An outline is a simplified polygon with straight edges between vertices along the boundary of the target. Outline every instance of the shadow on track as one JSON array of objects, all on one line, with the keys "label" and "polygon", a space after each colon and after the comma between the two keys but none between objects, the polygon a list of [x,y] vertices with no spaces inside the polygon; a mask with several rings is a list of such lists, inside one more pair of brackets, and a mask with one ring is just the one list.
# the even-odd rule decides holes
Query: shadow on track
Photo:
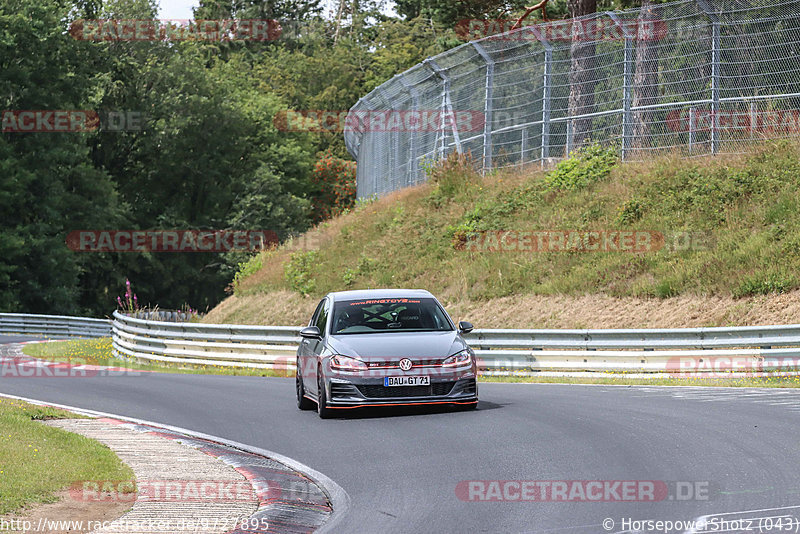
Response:
[{"label": "shadow on track", "polygon": [[409,416],[425,415],[449,413],[462,413],[466,414],[470,412],[492,410],[504,407],[504,405],[486,401],[479,401],[477,409],[468,409],[460,406],[440,405],[402,406],[370,407],[347,410],[340,413],[336,412],[336,419],[364,419],[385,418]]}]

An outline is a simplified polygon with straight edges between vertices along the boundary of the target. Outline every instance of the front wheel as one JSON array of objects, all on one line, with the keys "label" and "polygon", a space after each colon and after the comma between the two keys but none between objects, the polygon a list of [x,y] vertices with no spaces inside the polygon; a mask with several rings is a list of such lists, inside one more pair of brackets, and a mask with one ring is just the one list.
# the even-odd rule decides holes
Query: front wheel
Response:
[{"label": "front wheel", "polygon": [[318,392],[317,409],[319,417],[323,419],[331,418],[332,414],[332,410],[327,406],[326,389],[325,391],[324,379],[320,368],[318,371]]},{"label": "front wheel", "polygon": [[310,410],[314,408],[314,403],[305,396],[305,391],[301,371],[301,367],[298,361],[296,373],[296,385],[297,407],[301,410]]}]

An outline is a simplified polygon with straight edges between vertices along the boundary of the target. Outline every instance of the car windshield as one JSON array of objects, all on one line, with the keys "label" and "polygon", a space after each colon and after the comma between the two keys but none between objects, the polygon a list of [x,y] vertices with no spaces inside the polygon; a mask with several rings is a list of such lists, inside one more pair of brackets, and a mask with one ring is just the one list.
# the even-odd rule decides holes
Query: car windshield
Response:
[{"label": "car windshield", "polygon": [[433,298],[379,298],[335,302],[331,333],[336,335],[343,334],[359,334],[389,332],[452,331],[453,327],[444,312]]}]

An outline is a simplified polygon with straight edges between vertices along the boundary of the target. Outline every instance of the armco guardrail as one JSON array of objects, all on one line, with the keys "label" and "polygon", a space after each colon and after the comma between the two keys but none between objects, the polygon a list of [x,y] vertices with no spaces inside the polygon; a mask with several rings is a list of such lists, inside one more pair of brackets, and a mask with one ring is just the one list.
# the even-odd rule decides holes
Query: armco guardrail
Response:
[{"label": "armco guardrail", "polygon": [[[723,328],[624,330],[477,330],[466,337],[478,357],[481,370],[488,374],[524,373],[543,371],[689,372],[714,371],[796,371],[800,353],[800,325]],[[192,323],[169,323],[137,319],[114,313],[113,348],[118,356],[143,360],[203,365],[258,368],[289,371],[294,369],[300,327],[270,326],[216,325]]]},{"label": "armco guardrail", "polygon": [[140,360],[215,366],[259,368],[277,370],[293,370],[295,366],[295,354],[300,340],[299,327],[269,326],[220,325],[150,321],[125,316],[115,312],[114,317],[112,342],[115,355]]},{"label": "armco guardrail", "polygon": [[0,313],[0,334],[20,334],[46,336],[51,338],[72,337],[94,338],[101,337],[109,337],[111,333],[111,321],[107,319],[97,319],[67,316],[49,315],[39,315]]}]

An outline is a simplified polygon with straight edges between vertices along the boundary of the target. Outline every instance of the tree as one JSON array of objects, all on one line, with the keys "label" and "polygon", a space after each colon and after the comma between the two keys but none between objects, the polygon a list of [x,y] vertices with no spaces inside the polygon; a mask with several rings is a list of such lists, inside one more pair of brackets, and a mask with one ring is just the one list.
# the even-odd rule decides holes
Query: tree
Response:
[{"label": "tree", "polygon": [[[40,133],[7,131],[0,134],[0,251],[0,310],[36,313],[79,313],[95,309],[88,303],[108,284],[111,270],[99,275],[96,270],[108,266],[103,259],[70,251],[65,244],[66,235],[72,230],[97,228],[109,222],[119,224],[123,211],[117,202],[115,187],[107,173],[93,165],[86,140],[92,133],[68,132],[48,132]],[[54,0],[8,0],[0,4],[0,110],[86,110],[93,94],[98,52],[88,43],[75,41],[67,31],[68,6]]]},{"label": "tree", "polygon": [[[659,60],[658,45],[654,40],[646,38],[637,38],[636,45],[635,72],[632,104],[634,108],[656,104],[658,100],[658,68]],[[640,146],[648,146],[650,139],[650,125],[655,122],[655,110],[638,110],[634,113],[633,136]],[[651,0],[643,0],[637,27],[641,27],[646,20],[655,20],[656,16]]]},{"label": "tree", "polygon": [[[588,40],[579,33],[580,26],[573,24],[573,36],[571,50],[571,64],[569,76],[570,85],[569,112],[571,116],[585,115],[593,112],[595,108],[595,89],[597,82],[596,71],[591,70],[595,67],[596,45],[593,41]],[[573,146],[580,147],[588,138],[592,129],[593,120],[590,118],[572,119]],[[574,18],[581,17],[595,13],[597,9],[597,0],[568,0],[570,17]]]}]

